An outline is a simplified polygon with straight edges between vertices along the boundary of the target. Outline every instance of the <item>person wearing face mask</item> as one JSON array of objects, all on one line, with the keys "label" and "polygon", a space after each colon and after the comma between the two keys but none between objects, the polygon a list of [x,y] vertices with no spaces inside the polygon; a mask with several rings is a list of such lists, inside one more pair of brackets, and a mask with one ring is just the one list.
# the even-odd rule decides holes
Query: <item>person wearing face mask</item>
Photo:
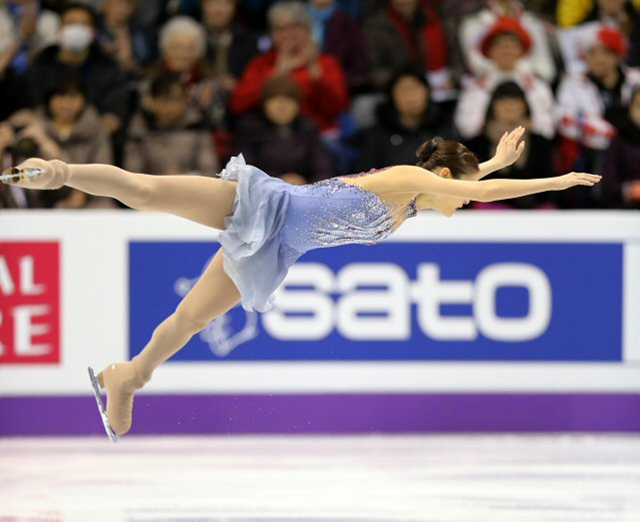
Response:
[{"label": "person wearing face mask", "polygon": [[96,16],[93,10],[85,4],[73,2],[65,5],[61,13],[61,26],[58,38],[58,44],[49,46],[38,54],[27,73],[27,77],[32,105],[42,105],[45,94],[57,79],[63,77],[75,78],[86,93],[88,101],[97,108],[101,116],[101,128],[110,135],[121,128],[127,116],[130,100],[125,73],[118,64],[103,53],[95,42]]}]

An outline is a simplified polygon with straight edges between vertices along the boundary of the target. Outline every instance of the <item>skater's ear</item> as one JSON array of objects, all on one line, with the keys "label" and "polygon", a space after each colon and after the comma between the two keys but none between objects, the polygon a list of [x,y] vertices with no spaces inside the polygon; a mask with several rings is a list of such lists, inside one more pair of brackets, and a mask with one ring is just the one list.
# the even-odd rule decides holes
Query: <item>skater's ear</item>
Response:
[{"label": "skater's ear", "polygon": [[434,173],[438,175],[440,177],[446,179],[453,179],[453,176],[451,170],[447,167],[442,167],[438,169],[434,169]]}]

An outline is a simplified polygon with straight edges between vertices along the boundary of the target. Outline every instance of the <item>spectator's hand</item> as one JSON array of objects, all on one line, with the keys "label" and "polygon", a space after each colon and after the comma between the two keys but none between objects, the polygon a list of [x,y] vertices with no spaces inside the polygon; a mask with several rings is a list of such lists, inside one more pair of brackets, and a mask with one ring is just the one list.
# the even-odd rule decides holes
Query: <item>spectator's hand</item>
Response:
[{"label": "spectator's hand", "polygon": [[601,180],[603,176],[586,173],[579,173],[573,172],[571,173],[553,178],[554,185],[552,190],[560,191],[576,186],[593,186]]},{"label": "spectator's hand", "polygon": [[111,134],[120,128],[121,124],[121,120],[117,115],[110,113],[104,113],[101,118],[101,127],[104,132]]},{"label": "spectator's hand", "polygon": [[37,6],[35,3],[31,4],[22,4],[23,14],[18,28],[21,39],[30,39],[36,34],[37,30],[38,15]]},{"label": "spectator's hand", "polygon": [[36,124],[38,123],[38,119],[35,113],[30,109],[21,109],[10,116],[8,120],[12,126],[17,127],[25,127]]},{"label": "spectator's hand", "polygon": [[628,204],[635,204],[640,203],[640,180],[633,181],[627,182],[623,184],[623,200]]},{"label": "spectator's hand", "polygon": [[224,90],[231,91],[234,89],[238,82],[237,78],[230,74],[225,74],[220,77],[219,80],[221,86]]},{"label": "spectator's hand", "polygon": [[310,39],[307,44],[301,47],[289,48],[283,48],[278,53],[276,63],[276,71],[280,74],[288,73],[293,70],[303,67],[314,67],[318,68],[318,52],[316,44]]},{"label": "spectator's hand", "polygon": [[199,83],[196,89],[193,90],[193,96],[198,107],[202,109],[207,109],[212,103],[217,89],[215,84],[212,80],[208,80]]},{"label": "spectator's hand", "polygon": [[19,133],[18,139],[27,138],[31,139],[37,143],[39,148],[41,157],[46,160],[59,158],[63,155],[63,151],[56,142],[47,135],[43,127],[39,124],[35,123],[31,123]]},{"label": "spectator's hand", "polygon": [[0,124],[0,154],[2,154],[6,148],[10,146],[14,143],[15,139],[15,134],[11,125],[5,121]]},{"label": "spectator's hand", "polygon": [[511,165],[517,161],[524,151],[525,145],[525,141],[518,143],[524,134],[525,129],[522,125],[512,131],[503,135],[497,147],[494,159],[499,166],[500,169]]},{"label": "spectator's hand", "polygon": [[307,184],[306,178],[299,174],[292,172],[282,174],[281,179],[286,182],[293,185],[302,185]]}]

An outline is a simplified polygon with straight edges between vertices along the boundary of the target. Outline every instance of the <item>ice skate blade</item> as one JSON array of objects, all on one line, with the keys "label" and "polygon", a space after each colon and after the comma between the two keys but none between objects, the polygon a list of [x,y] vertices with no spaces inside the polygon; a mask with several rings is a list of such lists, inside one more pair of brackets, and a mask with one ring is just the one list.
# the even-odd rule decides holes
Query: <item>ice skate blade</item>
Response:
[{"label": "ice skate blade", "polygon": [[4,170],[0,176],[0,181],[3,183],[8,184],[22,180],[28,179],[29,180],[41,176],[45,174],[45,170],[36,168],[29,168],[21,169],[17,167],[11,167]]},{"label": "ice skate blade", "polygon": [[88,371],[91,383],[93,387],[94,392],[99,411],[104,425],[105,430],[109,438],[113,443],[117,443],[119,439],[118,435],[114,431],[109,421],[105,407],[101,397],[99,385],[97,377],[95,375],[94,370],[90,367],[88,367]]}]

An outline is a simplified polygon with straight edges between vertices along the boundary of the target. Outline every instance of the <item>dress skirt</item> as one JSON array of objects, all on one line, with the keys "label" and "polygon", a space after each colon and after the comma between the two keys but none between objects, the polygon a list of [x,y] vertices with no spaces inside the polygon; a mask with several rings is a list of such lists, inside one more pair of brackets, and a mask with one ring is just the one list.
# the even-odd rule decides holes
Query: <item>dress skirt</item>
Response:
[{"label": "dress skirt", "polygon": [[273,307],[273,294],[284,279],[289,269],[302,254],[294,250],[282,241],[282,231],[290,201],[290,192],[293,187],[280,179],[274,178],[257,168],[246,164],[243,155],[231,159],[219,176],[222,180],[237,181],[237,189],[232,215],[225,217],[225,229],[220,233],[219,240],[223,249],[223,268],[240,292],[243,309],[250,311],[266,312]]}]

